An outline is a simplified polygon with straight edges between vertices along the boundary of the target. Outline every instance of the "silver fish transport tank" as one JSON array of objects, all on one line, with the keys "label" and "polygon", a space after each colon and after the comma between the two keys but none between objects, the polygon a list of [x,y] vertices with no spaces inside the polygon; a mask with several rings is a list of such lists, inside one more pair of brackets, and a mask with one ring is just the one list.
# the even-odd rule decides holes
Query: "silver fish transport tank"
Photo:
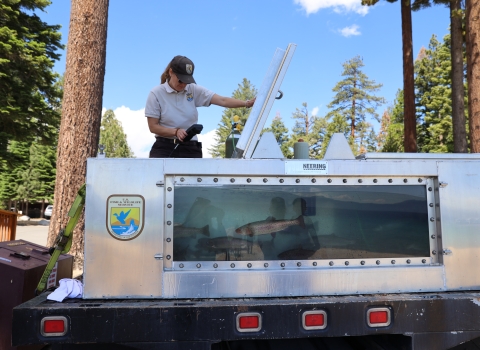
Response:
[{"label": "silver fish transport tank", "polygon": [[476,271],[480,249],[480,180],[480,159],[477,155],[367,154],[360,159],[301,160],[271,159],[88,159],[84,278],[86,298],[201,298],[334,295],[466,290],[480,288],[480,276]]}]

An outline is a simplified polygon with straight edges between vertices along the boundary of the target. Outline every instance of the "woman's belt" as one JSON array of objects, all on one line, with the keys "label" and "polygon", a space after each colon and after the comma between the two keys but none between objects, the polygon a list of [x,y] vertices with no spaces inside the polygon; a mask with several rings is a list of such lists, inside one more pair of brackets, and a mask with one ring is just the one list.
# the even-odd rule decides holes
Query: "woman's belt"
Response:
[{"label": "woman's belt", "polygon": [[196,141],[191,141],[183,142],[177,139],[171,139],[158,136],[156,136],[156,140],[162,142],[175,144],[194,145],[198,144],[200,142]]}]

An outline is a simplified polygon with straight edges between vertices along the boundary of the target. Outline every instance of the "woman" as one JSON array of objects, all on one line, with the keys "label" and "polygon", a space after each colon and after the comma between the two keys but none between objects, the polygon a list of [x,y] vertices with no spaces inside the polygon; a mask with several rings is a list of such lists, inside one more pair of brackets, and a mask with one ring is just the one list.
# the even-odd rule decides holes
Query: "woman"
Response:
[{"label": "woman", "polygon": [[201,86],[197,85],[193,77],[194,65],[192,61],[184,56],[175,56],[167,66],[161,77],[161,85],[154,87],[148,96],[145,111],[150,131],[155,134],[156,140],[150,152],[150,158],[165,158],[169,157],[182,158],[202,158],[202,147],[196,136],[190,141],[182,142],[187,135],[186,129],[199,121],[197,107],[215,105],[227,108],[252,107],[256,99],[244,101],[219,95]]}]

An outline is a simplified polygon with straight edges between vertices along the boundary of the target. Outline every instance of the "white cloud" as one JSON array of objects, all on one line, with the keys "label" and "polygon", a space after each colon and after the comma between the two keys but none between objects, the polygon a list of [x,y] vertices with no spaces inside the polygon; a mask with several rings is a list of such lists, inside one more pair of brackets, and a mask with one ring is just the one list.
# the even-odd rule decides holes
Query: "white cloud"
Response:
[{"label": "white cloud", "polygon": [[[122,106],[114,110],[115,116],[121,123],[124,131],[127,136],[127,141],[136,158],[148,158],[151,147],[155,141],[153,134],[149,131],[146,118],[144,113],[144,109],[138,110],[132,110],[128,107]],[[198,135],[199,141],[202,142],[203,154],[204,158],[211,158],[211,156],[208,152],[208,148],[212,147],[215,142],[214,138],[216,129],[211,131]],[[102,116],[105,112],[106,108],[102,108]]]},{"label": "white cloud", "polygon": [[361,6],[361,0],[294,0],[294,3],[299,5],[305,10],[307,15],[313,14],[317,12],[322,9],[331,8],[337,13],[350,12],[355,12],[361,15],[366,15],[368,12],[368,6]]},{"label": "white cloud", "polygon": [[199,141],[202,142],[202,146],[203,156],[205,158],[212,158],[212,157],[208,151],[208,149],[212,147],[216,142],[215,141],[216,130],[215,129],[205,133],[199,134],[198,137]]},{"label": "white cloud", "polygon": [[313,116],[316,116],[319,110],[319,107],[314,107],[311,112],[312,117]]},{"label": "white cloud", "polygon": [[361,34],[362,33],[358,30],[359,28],[359,26],[354,24],[354,25],[347,27],[344,28],[339,30],[342,36],[348,37],[353,36],[357,36]]}]

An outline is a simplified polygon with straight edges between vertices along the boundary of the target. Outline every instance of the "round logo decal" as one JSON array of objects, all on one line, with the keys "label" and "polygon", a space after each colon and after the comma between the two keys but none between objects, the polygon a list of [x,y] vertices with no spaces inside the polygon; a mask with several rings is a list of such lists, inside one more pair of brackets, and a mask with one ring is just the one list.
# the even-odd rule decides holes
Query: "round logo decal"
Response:
[{"label": "round logo decal", "polygon": [[139,236],[143,229],[144,223],[144,200],[143,196],[137,195],[113,195],[107,198],[107,218],[106,222],[107,230],[112,237],[121,240],[131,240]]}]

